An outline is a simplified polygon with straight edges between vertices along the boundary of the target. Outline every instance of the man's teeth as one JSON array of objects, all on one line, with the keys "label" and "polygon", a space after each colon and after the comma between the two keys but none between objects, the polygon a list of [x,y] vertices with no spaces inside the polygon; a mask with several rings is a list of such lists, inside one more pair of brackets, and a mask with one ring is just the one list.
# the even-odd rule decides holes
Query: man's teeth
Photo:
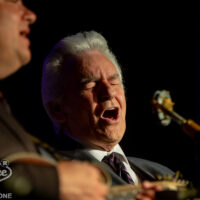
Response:
[{"label": "man's teeth", "polygon": [[114,110],[116,108],[108,108],[110,109],[106,109],[109,110]]}]

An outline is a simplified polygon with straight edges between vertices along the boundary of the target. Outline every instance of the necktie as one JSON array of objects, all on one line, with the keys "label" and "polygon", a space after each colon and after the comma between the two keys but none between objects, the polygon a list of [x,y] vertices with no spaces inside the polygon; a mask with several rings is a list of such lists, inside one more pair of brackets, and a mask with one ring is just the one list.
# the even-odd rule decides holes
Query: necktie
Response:
[{"label": "necktie", "polygon": [[113,153],[109,154],[111,155],[105,156],[102,160],[102,161],[109,165],[117,175],[118,175],[124,180],[128,183],[130,184],[134,184],[134,183],[131,177],[122,161],[115,155],[117,154],[113,152]]}]

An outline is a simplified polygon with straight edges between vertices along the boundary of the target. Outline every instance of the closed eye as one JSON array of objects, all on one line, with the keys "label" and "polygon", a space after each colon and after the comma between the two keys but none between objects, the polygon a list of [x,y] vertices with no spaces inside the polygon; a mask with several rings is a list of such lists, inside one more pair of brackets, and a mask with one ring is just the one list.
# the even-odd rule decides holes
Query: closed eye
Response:
[{"label": "closed eye", "polygon": [[115,81],[110,81],[110,84],[113,85],[119,85],[121,82],[118,80],[113,80]]},{"label": "closed eye", "polygon": [[116,77],[111,79],[110,78],[109,83],[112,85],[117,85],[121,84],[121,82],[119,78],[120,77]]},{"label": "closed eye", "polygon": [[91,89],[95,87],[96,86],[96,82],[87,82],[89,83],[85,83],[82,88],[88,90],[86,89]]}]

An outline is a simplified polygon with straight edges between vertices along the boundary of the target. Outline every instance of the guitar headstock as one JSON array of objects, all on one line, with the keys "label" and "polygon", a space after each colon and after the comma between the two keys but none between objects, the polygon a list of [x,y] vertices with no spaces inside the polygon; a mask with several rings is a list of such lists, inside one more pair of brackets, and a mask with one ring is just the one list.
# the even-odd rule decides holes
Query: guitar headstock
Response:
[{"label": "guitar headstock", "polygon": [[170,92],[166,90],[158,90],[154,93],[153,98],[151,103],[152,103],[154,109],[153,112],[157,114],[158,119],[159,119],[161,124],[165,126],[169,125],[171,121],[171,117],[169,117],[168,113],[173,111],[173,107],[175,103],[171,100]]},{"label": "guitar headstock", "polygon": [[176,190],[180,188],[184,188],[189,187],[191,186],[189,181],[184,179],[182,173],[181,175],[180,171],[177,171],[174,176],[170,175],[171,174],[161,175],[157,175],[158,182],[157,180],[155,183],[155,184],[159,184],[163,186],[163,188],[171,190]]},{"label": "guitar headstock", "polygon": [[153,112],[157,114],[157,117],[160,122],[163,126],[166,126],[170,124],[171,120],[175,121],[176,123],[182,127],[183,131],[187,134],[193,139],[200,136],[196,136],[199,135],[200,131],[200,125],[198,124],[194,121],[190,119],[186,119],[177,113],[173,110],[174,102],[172,102],[169,91],[163,90],[159,91],[159,90],[155,92],[153,98],[151,102],[153,107]]}]

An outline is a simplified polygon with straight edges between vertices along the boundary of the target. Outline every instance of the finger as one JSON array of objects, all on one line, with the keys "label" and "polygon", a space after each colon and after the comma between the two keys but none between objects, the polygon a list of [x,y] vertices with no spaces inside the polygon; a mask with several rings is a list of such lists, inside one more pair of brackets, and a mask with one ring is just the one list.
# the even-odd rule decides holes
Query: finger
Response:
[{"label": "finger", "polygon": [[162,185],[156,185],[155,188],[156,191],[162,191],[164,189]]},{"label": "finger", "polygon": [[156,191],[160,191],[163,190],[163,186],[161,184],[157,184],[155,185],[148,181],[144,181],[142,184],[143,189],[152,189]]},{"label": "finger", "polygon": [[143,191],[140,193],[145,196],[152,197],[150,198],[155,197],[155,191],[153,190],[149,190],[151,189]]},{"label": "finger", "polygon": [[151,188],[154,186],[151,182],[147,181],[143,181],[145,182],[142,182],[142,187],[146,189]]}]

